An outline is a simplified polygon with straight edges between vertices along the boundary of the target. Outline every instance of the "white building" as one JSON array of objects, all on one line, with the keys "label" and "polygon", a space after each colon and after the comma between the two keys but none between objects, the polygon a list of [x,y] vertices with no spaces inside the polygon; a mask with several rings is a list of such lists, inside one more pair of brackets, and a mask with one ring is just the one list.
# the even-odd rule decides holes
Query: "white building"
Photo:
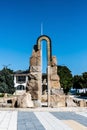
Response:
[{"label": "white building", "polygon": [[14,74],[14,86],[16,89],[16,95],[19,95],[25,92],[26,90],[26,86],[27,84],[29,71],[16,71]]}]

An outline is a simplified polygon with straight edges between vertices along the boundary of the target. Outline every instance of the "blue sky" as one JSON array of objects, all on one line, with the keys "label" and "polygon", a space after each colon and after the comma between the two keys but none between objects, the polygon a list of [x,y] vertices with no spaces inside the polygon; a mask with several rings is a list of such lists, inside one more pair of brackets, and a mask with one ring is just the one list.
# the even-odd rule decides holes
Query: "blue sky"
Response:
[{"label": "blue sky", "polygon": [[[52,54],[56,56],[58,61],[58,65],[66,65],[72,72],[72,74],[80,74],[84,72],[87,72],[87,23],[87,0],[0,0],[0,69],[2,69],[3,65],[7,65],[12,64],[8,67],[14,70],[20,70],[18,69],[24,70],[28,69],[29,65],[29,57],[31,56],[32,52],[33,46],[36,42],[37,39],[40,35],[41,31],[40,29],[42,21],[43,23],[43,34],[47,35],[51,38],[52,42]],[[43,52],[43,56],[46,60],[46,54],[45,56]]]}]

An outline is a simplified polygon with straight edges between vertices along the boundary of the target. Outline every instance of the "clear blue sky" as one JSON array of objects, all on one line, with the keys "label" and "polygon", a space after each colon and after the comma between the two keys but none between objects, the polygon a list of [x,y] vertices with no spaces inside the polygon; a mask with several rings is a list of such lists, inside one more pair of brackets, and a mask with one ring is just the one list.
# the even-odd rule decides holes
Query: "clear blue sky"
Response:
[{"label": "clear blue sky", "polygon": [[8,67],[14,70],[18,70],[19,69],[23,70],[28,69],[29,65],[29,57],[31,56],[32,52],[33,45],[35,44],[37,39],[40,34],[40,30],[41,22],[43,22],[43,30],[44,34],[49,36],[51,38],[52,42],[52,54],[57,56],[58,64],[61,65],[66,65],[72,72],[72,74],[80,74],[84,72],[87,72],[87,0],[0,0],[0,69],[2,69],[3,65],[7,65],[12,64]]}]

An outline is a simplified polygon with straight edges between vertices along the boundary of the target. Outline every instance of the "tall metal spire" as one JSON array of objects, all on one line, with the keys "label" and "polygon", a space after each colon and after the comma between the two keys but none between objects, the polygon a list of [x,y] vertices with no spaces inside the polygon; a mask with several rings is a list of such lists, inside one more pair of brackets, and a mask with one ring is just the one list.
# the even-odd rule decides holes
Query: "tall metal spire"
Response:
[{"label": "tall metal spire", "polygon": [[41,23],[41,35],[43,35],[43,23]]}]

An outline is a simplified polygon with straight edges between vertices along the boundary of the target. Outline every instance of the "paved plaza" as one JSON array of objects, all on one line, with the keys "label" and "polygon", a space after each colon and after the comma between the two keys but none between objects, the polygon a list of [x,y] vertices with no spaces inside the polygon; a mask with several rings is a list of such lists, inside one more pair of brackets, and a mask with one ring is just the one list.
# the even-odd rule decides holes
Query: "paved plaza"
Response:
[{"label": "paved plaza", "polygon": [[39,108],[37,109],[0,109],[0,130],[87,130],[87,108]]}]

